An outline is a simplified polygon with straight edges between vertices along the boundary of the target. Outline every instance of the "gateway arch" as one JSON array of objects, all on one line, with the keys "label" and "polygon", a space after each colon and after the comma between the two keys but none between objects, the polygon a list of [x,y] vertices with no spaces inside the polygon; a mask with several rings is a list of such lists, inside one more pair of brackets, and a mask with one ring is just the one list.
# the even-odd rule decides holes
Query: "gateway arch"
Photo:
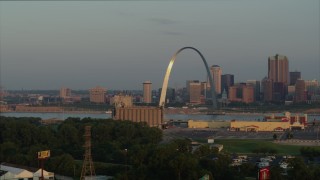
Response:
[{"label": "gateway arch", "polygon": [[217,104],[215,90],[213,80],[207,63],[204,57],[201,53],[200,51],[193,47],[184,47],[180,49],[172,56],[172,57],[168,66],[167,69],[163,82],[161,94],[159,103],[159,107],[164,108],[165,104],[166,95],[168,84],[169,78],[173,64],[176,59],[177,55],[182,51],[186,49],[190,49],[196,51],[200,56],[205,66],[207,72],[208,78],[209,76],[209,81],[211,88],[210,90],[212,98],[212,105],[213,109],[215,109],[217,108]]}]

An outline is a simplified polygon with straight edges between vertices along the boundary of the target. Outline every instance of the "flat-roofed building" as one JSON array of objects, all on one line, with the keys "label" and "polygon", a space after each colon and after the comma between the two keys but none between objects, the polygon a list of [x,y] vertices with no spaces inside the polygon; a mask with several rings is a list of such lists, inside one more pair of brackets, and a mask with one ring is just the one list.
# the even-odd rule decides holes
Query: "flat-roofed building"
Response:
[{"label": "flat-roofed building", "polygon": [[300,79],[301,79],[301,72],[295,71],[294,72],[290,72],[290,85],[295,85],[297,80]]},{"label": "flat-roofed building", "polygon": [[67,98],[71,97],[71,89],[62,87],[60,90],[60,98],[64,98],[62,99]]},{"label": "flat-roofed building", "polygon": [[188,101],[192,104],[201,104],[201,84],[198,80],[198,82],[190,82],[189,85],[189,91],[190,89],[189,98],[190,100]]},{"label": "flat-roofed building", "polygon": [[96,87],[89,90],[90,96],[90,102],[97,103],[105,103],[106,97],[106,92],[107,92],[106,88],[103,88],[99,86]]},{"label": "flat-roofed building", "polygon": [[306,102],[307,98],[306,88],[305,81],[301,79],[299,79],[296,81],[295,88],[295,102],[298,103],[302,102]]},{"label": "flat-roofed building", "polygon": [[233,102],[237,102],[252,103],[254,102],[254,88],[250,85],[246,86],[248,85],[240,84],[236,84],[236,85],[229,87],[229,101]]}]

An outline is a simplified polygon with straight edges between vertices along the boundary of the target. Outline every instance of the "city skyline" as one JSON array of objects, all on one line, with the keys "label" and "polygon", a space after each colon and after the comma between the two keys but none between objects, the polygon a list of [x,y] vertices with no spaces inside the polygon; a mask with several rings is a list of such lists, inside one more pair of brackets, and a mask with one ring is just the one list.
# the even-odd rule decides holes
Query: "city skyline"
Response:
[{"label": "city skyline", "polygon": [[[161,87],[166,68],[172,55],[179,49],[185,46],[192,46],[200,50],[208,62],[208,66],[219,65],[223,70],[223,74],[234,74],[235,82],[244,82],[250,79],[261,80],[268,75],[268,57],[277,54],[285,55],[289,62],[289,71],[300,71],[303,80],[319,79],[320,75],[319,40],[319,1],[313,1],[302,2],[296,1],[277,1],[253,2],[245,1],[215,1],[211,2],[205,1],[195,2],[191,1],[145,2],[147,1],[119,2],[110,1],[99,2],[0,2],[0,51],[1,79],[0,84],[6,89],[59,89],[64,86],[73,89],[89,89],[98,85],[110,89],[142,89],[141,83],[147,80],[151,81],[155,90]],[[185,51],[178,56],[169,83],[169,87],[183,87],[187,79],[198,79],[206,82],[206,74],[200,59],[193,51]]]}]

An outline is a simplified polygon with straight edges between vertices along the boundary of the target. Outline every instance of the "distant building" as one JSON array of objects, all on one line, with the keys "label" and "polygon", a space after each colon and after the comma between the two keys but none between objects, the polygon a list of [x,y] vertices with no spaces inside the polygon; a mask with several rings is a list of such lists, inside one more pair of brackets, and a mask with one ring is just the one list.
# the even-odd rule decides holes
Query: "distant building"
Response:
[{"label": "distant building", "polygon": [[263,98],[263,101],[266,102],[270,102],[274,99],[272,98],[273,92],[273,84],[272,80],[267,78],[266,76],[262,81]]},{"label": "distant building", "polygon": [[90,98],[90,102],[97,103],[105,103],[105,99],[106,93],[107,92],[106,89],[98,86],[89,90]]},{"label": "distant building", "polygon": [[287,93],[287,86],[282,82],[275,82],[273,83],[272,100],[278,102],[284,101]]},{"label": "distant building", "polygon": [[275,56],[270,56],[268,59],[268,78],[272,80],[274,82],[281,82],[285,84],[286,85],[288,85],[289,81],[288,79],[289,73],[288,68],[289,70],[289,65],[288,60],[286,56],[276,54]]},{"label": "distant building", "polygon": [[207,97],[207,93],[211,91],[208,89],[208,87],[207,82],[201,82],[201,95],[205,97],[206,98]]},{"label": "distant building", "polygon": [[[221,93],[221,79],[222,71],[221,67],[217,65],[213,65],[213,67],[212,65],[210,69],[212,76],[212,78],[214,82],[215,90],[217,95],[220,95]],[[210,83],[207,84],[210,86]]]},{"label": "distant building", "polygon": [[254,89],[254,95],[255,101],[260,101],[260,92],[261,94],[260,87],[260,81],[254,80],[247,80],[247,85],[251,85]]},{"label": "distant building", "polygon": [[252,103],[254,102],[254,89],[251,85],[237,84],[236,85],[229,87],[229,101],[233,102],[237,102]]},{"label": "distant building", "polygon": [[312,96],[315,96],[320,94],[319,86],[319,82],[315,79],[313,80],[306,80],[305,83],[306,88],[308,95],[310,98],[311,100]]},{"label": "distant building", "polygon": [[143,102],[146,103],[151,103],[152,101],[152,83],[149,81],[145,81],[143,84]]},{"label": "distant building", "polygon": [[288,130],[297,129],[304,130],[307,125],[308,119],[307,114],[301,115],[296,114],[295,116],[291,116],[291,115],[288,111],[285,116],[277,116],[265,117],[266,121],[240,121],[232,120],[230,126],[230,131],[252,131],[256,132],[261,131],[284,131]]},{"label": "distant building", "polygon": [[245,86],[244,85],[242,92],[243,90],[242,101],[242,102],[247,103],[251,103],[255,102],[254,93],[255,95],[254,91],[254,87],[249,85]]},{"label": "distant building", "polygon": [[294,100],[295,92],[295,85],[289,85],[288,87],[288,91],[286,101],[288,101],[292,102]]},{"label": "distant building", "polygon": [[[171,103],[176,101],[176,93],[174,88],[167,87],[169,88],[167,88],[166,97],[166,103]],[[162,88],[160,88],[159,87],[158,94],[161,94]]]},{"label": "distant building", "polygon": [[189,91],[190,89],[189,97],[190,101],[188,101],[192,104],[201,104],[201,83],[199,82],[190,82],[189,85]]},{"label": "distant building", "polygon": [[295,88],[295,102],[298,103],[302,102],[306,102],[307,98],[306,88],[305,83],[305,81],[301,79],[299,79],[296,81]]},{"label": "distant building", "polygon": [[114,105],[116,107],[132,107],[133,105],[133,100],[132,96],[126,95],[116,95],[111,99],[110,104]]},{"label": "distant building", "polygon": [[60,98],[64,98],[63,99],[71,97],[71,89],[67,88],[64,88],[64,87],[60,89]]},{"label": "distant building", "polygon": [[[3,163],[0,164],[0,179],[3,180],[27,180],[34,179],[36,180],[41,179],[41,169],[37,168],[29,167],[13,164],[3,162]],[[54,178],[54,173],[43,170],[43,173],[44,179],[48,179],[53,180]]]},{"label": "distant building", "polygon": [[200,81],[198,80],[187,80],[186,83],[186,93],[183,95],[185,96],[184,99],[186,102],[190,102],[190,84],[193,83],[200,83]]},{"label": "distant building", "polygon": [[290,72],[290,85],[295,85],[297,80],[300,79],[301,79],[301,72],[295,71],[294,72]]},{"label": "distant building", "polygon": [[221,92],[223,92],[223,90],[226,90],[228,94],[229,90],[229,86],[230,87],[234,85],[234,75],[230,74],[225,74],[221,76]]}]

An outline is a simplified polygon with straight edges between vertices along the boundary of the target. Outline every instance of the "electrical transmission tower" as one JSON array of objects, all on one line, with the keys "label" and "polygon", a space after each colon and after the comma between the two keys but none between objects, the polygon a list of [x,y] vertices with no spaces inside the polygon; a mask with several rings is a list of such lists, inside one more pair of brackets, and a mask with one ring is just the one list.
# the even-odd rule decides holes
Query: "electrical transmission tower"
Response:
[{"label": "electrical transmission tower", "polygon": [[80,180],[85,180],[85,177],[86,175],[91,177],[92,179],[92,176],[95,176],[95,172],[92,159],[91,150],[91,126],[85,126],[85,132],[84,136],[85,138],[85,142],[84,146],[85,150],[84,158],[81,175]]}]

